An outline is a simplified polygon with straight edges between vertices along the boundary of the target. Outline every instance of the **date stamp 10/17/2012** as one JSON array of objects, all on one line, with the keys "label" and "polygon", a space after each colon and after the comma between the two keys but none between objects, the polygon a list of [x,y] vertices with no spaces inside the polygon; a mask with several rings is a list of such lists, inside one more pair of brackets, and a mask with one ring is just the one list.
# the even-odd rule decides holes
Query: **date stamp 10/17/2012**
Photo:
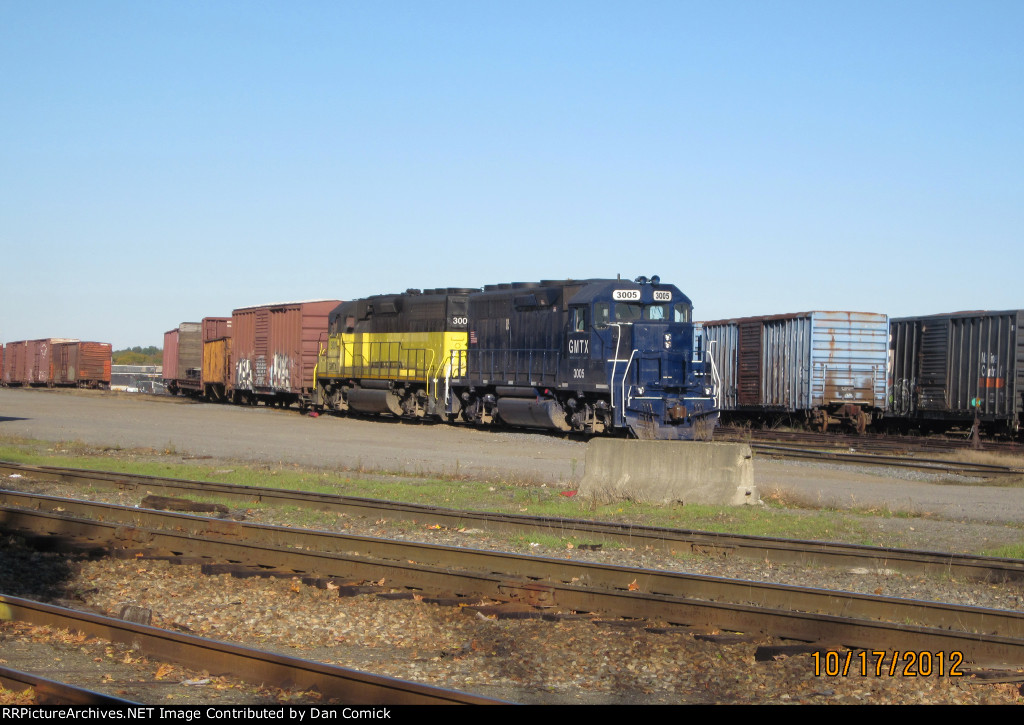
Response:
[{"label": "date stamp 10/17/2012", "polygon": [[964,673],[961,668],[964,662],[963,652],[957,651],[883,651],[838,652],[834,651],[812,653],[815,676],[912,677],[924,677],[937,676],[962,677]]}]

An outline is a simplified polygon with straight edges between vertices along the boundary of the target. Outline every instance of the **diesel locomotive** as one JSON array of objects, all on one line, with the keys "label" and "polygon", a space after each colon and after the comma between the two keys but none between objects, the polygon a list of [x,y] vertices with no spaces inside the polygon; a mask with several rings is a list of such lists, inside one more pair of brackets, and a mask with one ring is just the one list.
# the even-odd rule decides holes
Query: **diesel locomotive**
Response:
[{"label": "diesel locomotive", "polygon": [[634,281],[599,279],[500,284],[477,289],[436,289],[370,297],[343,303],[330,312],[327,333],[316,367],[313,406],[330,411],[354,411],[414,418],[430,417],[483,425],[494,424],[593,433],[622,431],[644,439],[709,440],[718,419],[717,388],[712,363],[695,338],[691,302],[677,287],[642,277]]}]

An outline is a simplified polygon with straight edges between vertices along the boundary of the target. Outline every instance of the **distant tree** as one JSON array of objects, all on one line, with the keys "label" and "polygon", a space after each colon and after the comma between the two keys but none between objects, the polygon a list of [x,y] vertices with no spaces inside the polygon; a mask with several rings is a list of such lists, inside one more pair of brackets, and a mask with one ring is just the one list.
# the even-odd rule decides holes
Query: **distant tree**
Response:
[{"label": "distant tree", "polygon": [[112,352],[112,363],[116,365],[144,365],[148,366],[157,365],[162,365],[163,350],[154,346],[143,348],[138,346]]}]

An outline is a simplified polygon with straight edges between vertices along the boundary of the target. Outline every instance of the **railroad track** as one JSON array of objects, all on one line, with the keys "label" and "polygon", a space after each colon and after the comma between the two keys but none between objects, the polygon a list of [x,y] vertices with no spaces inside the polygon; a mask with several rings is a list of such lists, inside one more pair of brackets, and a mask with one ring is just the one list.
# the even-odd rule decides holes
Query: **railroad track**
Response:
[{"label": "railroad track", "polygon": [[[227,673],[243,679],[285,687],[317,690],[325,696],[350,704],[425,705],[430,704],[500,704],[493,699],[365,673],[349,669],[275,654],[259,650],[14,597],[0,595],[0,613],[4,620],[14,620],[79,632],[109,641],[128,644],[151,657],[219,673]],[[89,699],[94,693],[64,686],[56,696],[60,698],[78,698],[72,704],[93,704]]]},{"label": "railroad track", "polygon": [[[852,435],[773,430],[752,430],[724,426],[716,429],[715,438],[719,441],[734,441],[750,443],[752,448],[778,446],[783,450],[788,447],[798,449],[839,449],[883,457],[896,455],[901,456],[924,454],[939,454],[973,450],[970,440],[942,437],[929,438],[912,436],[880,435]],[[1024,447],[1020,443],[1003,441],[984,441],[979,449],[988,452],[1019,455],[1024,453]],[[964,465],[966,471],[975,471],[980,475],[1001,475],[1005,471],[1018,474],[1021,470],[1008,466],[997,466],[990,468],[983,465],[975,469],[969,464],[959,464],[945,460],[932,460],[934,464]]]},{"label": "railroad track", "polygon": [[774,457],[822,462],[904,468],[931,473],[953,475],[985,477],[1018,476],[1024,474],[1024,469],[1009,466],[911,457],[905,455],[887,455],[849,451],[824,450],[790,445],[763,443],[750,443],[751,449],[759,454]]},{"label": "railroad track", "polygon": [[548,612],[589,612],[635,619],[666,621],[691,630],[766,633],[778,637],[864,649],[958,653],[976,667],[1024,665],[1024,617],[1023,613],[764,583],[428,545],[242,523],[13,492],[1,492],[0,525],[9,531],[68,538],[101,548],[122,548],[124,555],[182,555],[236,563],[292,575],[312,575],[352,582],[387,581],[390,587],[413,592],[441,592],[453,597],[484,597],[535,605]]},{"label": "railroad track", "polygon": [[[113,707],[118,709],[139,706],[140,703],[108,695],[84,688],[36,676],[30,673],[0,666],[0,687],[15,691],[30,689],[34,692],[34,705],[61,705]],[[4,598],[0,594],[0,602]]]},{"label": "railroad track", "polygon": [[832,566],[963,577],[984,582],[1024,581],[1024,562],[1019,560],[837,543],[805,541],[558,518],[466,511],[361,498],[268,488],[53,467],[42,467],[0,462],[0,476],[16,475],[71,484],[87,492],[93,488],[104,488],[138,496],[139,503],[146,494],[224,501],[239,508],[259,503],[275,506],[295,506],[338,513],[368,520],[410,520],[453,528],[477,528],[504,534],[545,534],[588,541],[592,546],[613,543],[661,551],[712,556],[738,556],[762,561],[813,566]]}]

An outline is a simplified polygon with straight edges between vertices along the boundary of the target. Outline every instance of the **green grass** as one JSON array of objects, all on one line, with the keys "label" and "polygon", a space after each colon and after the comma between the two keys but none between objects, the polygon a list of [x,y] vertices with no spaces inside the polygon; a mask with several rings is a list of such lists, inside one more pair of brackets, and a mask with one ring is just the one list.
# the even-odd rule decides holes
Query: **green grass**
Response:
[{"label": "green grass", "polygon": [[[137,474],[373,498],[469,510],[632,523],[640,525],[786,538],[915,547],[911,533],[895,541],[890,533],[883,541],[873,519],[915,516],[886,510],[837,511],[828,509],[772,491],[765,498],[765,505],[740,507],[693,505],[655,506],[628,501],[600,504],[566,496],[568,485],[521,481],[478,481],[461,477],[446,478],[363,470],[324,470],[283,463],[274,465],[219,461],[213,464],[197,460],[183,460],[170,443],[162,449],[119,449],[115,447],[92,447],[76,441],[55,443],[0,436],[0,459],[29,464],[63,466]],[[296,511],[296,524],[326,527],[338,524],[337,517]],[[597,541],[554,538],[549,542],[538,542],[535,535],[528,540],[558,549]],[[1019,551],[999,556],[1024,557],[1024,544]]]},{"label": "green grass", "polygon": [[1009,545],[983,551],[983,555],[1003,558],[1020,559],[1024,559],[1024,543]]}]

